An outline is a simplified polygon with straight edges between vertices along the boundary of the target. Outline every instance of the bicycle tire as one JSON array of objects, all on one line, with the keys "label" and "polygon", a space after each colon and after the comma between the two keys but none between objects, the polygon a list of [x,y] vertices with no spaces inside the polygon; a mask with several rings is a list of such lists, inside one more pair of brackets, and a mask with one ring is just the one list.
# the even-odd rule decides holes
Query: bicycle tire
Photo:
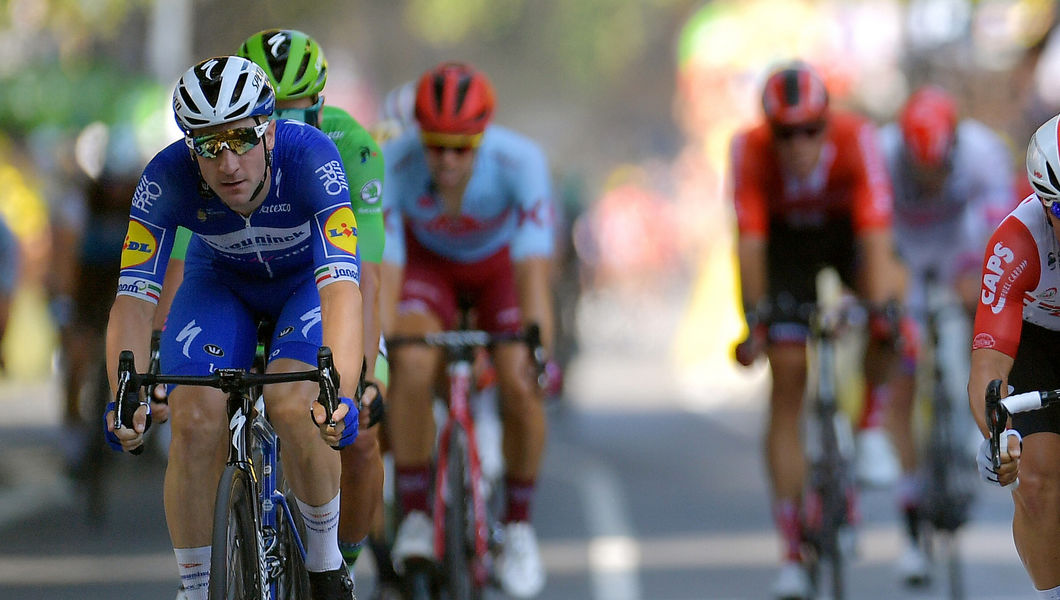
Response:
[{"label": "bicycle tire", "polygon": [[296,600],[310,600],[310,587],[308,575],[303,558],[295,539],[296,531],[298,537],[304,544],[305,536],[305,528],[303,519],[292,492],[287,492],[286,497],[287,504],[295,530],[291,528],[282,510],[278,510],[277,519],[277,538],[282,564],[281,570],[276,582],[276,598]]},{"label": "bicycle tire", "polygon": [[208,593],[209,600],[238,600],[263,597],[262,590],[263,582],[260,549],[260,535],[256,510],[257,500],[250,474],[244,469],[230,464],[224,470],[218,488],[214,516],[212,544],[211,572]]},{"label": "bicycle tire", "polygon": [[475,582],[472,566],[474,558],[474,534],[472,497],[469,489],[468,444],[467,432],[457,423],[453,423],[448,446],[447,469],[447,495],[445,504],[444,529],[445,546],[443,560],[445,587],[450,600],[479,600],[482,590]]}]

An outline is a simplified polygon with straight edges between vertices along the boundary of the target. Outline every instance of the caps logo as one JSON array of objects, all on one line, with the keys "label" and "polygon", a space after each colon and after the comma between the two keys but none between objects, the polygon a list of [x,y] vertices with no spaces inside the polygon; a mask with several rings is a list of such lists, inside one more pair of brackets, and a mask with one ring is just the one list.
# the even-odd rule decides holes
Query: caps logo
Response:
[{"label": "caps logo", "polygon": [[126,234],[121,257],[121,269],[143,264],[152,258],[157,250],[157,241],[152,233],[143,225],[135,220],[131,220]]},{"label": "caps logo", "polygon": [[349,206],[343,206],[334,211],[327,219],[323,228],[325,237],[330,244],[351,255],[357,255],[357,240],[356,219],[354,214]]}]

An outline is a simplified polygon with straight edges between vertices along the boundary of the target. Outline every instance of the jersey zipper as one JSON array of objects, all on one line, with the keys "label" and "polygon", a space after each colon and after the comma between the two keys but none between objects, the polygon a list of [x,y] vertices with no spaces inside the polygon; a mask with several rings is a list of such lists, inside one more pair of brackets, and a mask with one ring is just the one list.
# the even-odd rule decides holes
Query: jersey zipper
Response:
[{"label": "jersey zipper", "polygon": [[264,266],[270,279],[274,277],[271,267],[264,259],[259,247],[253,241],[253,235],[251,223],[251,217],[241,215],[245,221],[245,229],[247,229],[257,257]]}]

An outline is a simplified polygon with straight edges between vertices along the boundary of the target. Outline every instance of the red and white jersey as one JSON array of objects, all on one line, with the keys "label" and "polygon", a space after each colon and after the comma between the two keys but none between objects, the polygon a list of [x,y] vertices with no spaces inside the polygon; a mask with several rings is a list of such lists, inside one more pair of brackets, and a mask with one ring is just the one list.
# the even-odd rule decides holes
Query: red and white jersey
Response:
[{"label": "red and white jersey", "polygon": [[1057,262],[1060,243],[1038,198],[1032,194],[1001,222],[988,242],[983,263],[981,292],[974,325],[973,349],[988,348],[997,350],[1011,357],[1016,357],[1023,321],[1060,332],[1060,266]]},{"label": "red and white jersey", "polygon": [[779,218],[794,228],[817,228],[841,217],[850,217],[855,233],[891,225],[893,206],[892,190],[885,164],[878,148],[875,128],[868,120],[850,113],[833,111],[825,135],[824,145],[817,166],[808,178],[801,179],[783,171],[774,148],[772,130],[765,123],[734,136],[731,148],[731,179],[738,226],[741,235],[768,237],[770,220]]}]

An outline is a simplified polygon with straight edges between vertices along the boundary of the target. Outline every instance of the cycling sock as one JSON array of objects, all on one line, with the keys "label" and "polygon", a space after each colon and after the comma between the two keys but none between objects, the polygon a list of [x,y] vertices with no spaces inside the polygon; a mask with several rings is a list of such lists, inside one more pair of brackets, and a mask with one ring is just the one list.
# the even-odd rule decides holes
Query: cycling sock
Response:
[{"label": "cycling sock", "polygon": [[879,427],[883,426],[884,422],[885,410],[889,400],[889,387],[885,384],[871,386],[867,386],[865,396],[861,419],[859,425],[859,429],[866,429]]},{"label": "cycling sock", "polygon": [[1060,586],[1059,586],[1046,590],[1037,590],[1038,597],[1045,600],[1060,600]]},{"label": "cycling sock", "polygon": [[333,499],[324,505],[315,507],[311,506],[296,498],[298,506],[303,516],[306,531],[305,546],[306,552],[305,565],[308,572],[321,572],[334,570],[344,566],[343,558],[338,547],[338,527],[340,500],[339,493]]},{"label": "cycling sock", "polygon": [[907,532],[911,540],[915,541],[919,539],[919,508],[921,493],[921,479],[914,473],[903,473],[897,483],[897,501],[905,519]]},{"label": "cycling sock", "polygon": [[367,536],[360,541],[354,543],[339,541],[339,549],[345,563],[348,568],[352,568],[355,564],[368,538]]},{"label": "cycling sock", "polygon": [[802,526],[799,515],[800,511],[796,501],[788,499],[780,499],[775,502],[773,512],[777,529],[781,536],[784,547],[784,561],[801,561]]},{"label": "cycling sock", "polygon": [[400,499],[403,512],[406,515],[415,510],[430,514],[428,498],[430,486],[430,465],[425,465],[409,467],[396,467],[396,486]]},{"label": "cycling sock", "polygon": [[381,581],[394,582],[398,580],[398,575],[394,569],[389,544],[384,540],[370,536],[368,543],[374,557],[377,570],[377,581]]},{"label": "cycling sock", "polygon": [[178,571],[185,594],[188,600],[207,600],[212,546],[203,546],[191,548],[175,548],[174,552],[178,565]]},{"label": "cycling sock", "polygon": [[505,481],[506,489],[506,511],[503,521],[507,523],[519,521],[526,522],[530,520],[531,505],[535,487],[535,479],[520,479],[507,476]]}]

